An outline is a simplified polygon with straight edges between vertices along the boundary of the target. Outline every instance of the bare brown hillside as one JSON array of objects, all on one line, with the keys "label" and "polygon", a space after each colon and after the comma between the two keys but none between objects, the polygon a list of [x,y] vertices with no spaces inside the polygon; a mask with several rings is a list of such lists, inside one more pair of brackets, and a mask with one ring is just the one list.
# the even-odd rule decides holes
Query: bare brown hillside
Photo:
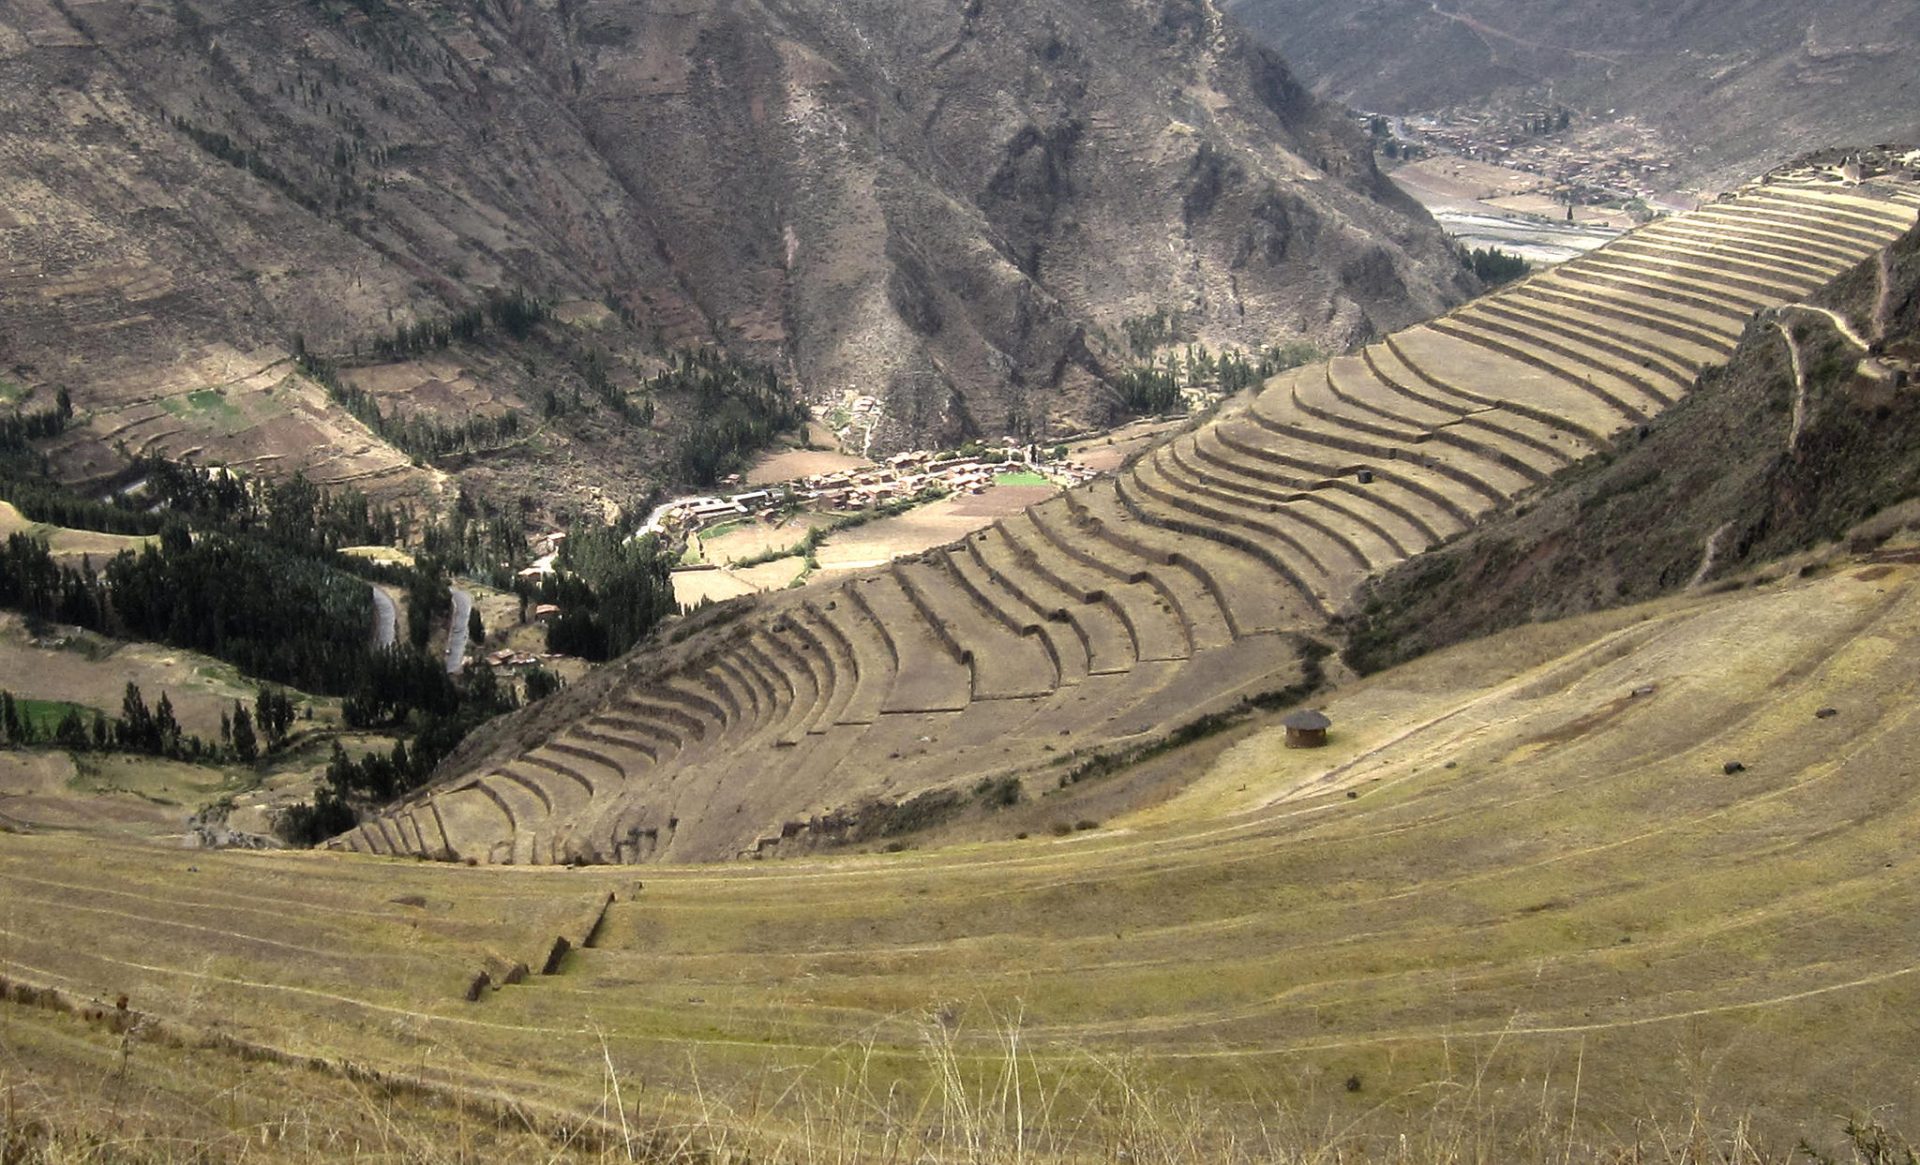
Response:
[{"label": "bare brown hillside", "polygon": [[[1180,309],[1200,337],[1252,346],[1299,337],[1336,347],[1437,311],[1470,289],[1436,229],[1384,182],[1345,122],[1210,8],[1190,0],[1059,0],[1015,6],[788,3],[507,3],[328,0],[268,6],[213,0],[130,6],[74,0],[4,0],[0,28],[8,117],[0,128],[1,370],[25,387],[68,385],[92,426],[68,461],[72,477],[105,471],[124,450],[325,465],[323,480],[407,479],[405,463],[338,416],[284,362],[297,335],[314,351],[350,360],[397,327],[447,316],[494,288],[521,286],[572,307],[573,325],[625,319],[603,337],[618,377],[672,346],[714,342],[779,367],[816,397],[856,389],[888,400],[891,442],[1020,428],[1061,429],[1107,418],[1102,331],[1161,308]],[[454,353],[452,367],[400,373],[392,406],[453,414],[532,405],[547,374],[506,351]]]},{"label": "bare brown hillside", "polygon": [[1914,65],[1920,40],[1920,7],[1863,0],[1737,0],[1723,3],[1577,2],[1545,4],[1521,0],[1232,0],[1226,6],[1290,60],[1315,91],[1371,109],[1396,112],[1483,105],[1502,95],[1527,95],[1591,119],[1636,114],[1666,136],[1690,179],[1724,187],[1762,168],[1834,142],[1910,141],[1920,137],[1920,74]]}]

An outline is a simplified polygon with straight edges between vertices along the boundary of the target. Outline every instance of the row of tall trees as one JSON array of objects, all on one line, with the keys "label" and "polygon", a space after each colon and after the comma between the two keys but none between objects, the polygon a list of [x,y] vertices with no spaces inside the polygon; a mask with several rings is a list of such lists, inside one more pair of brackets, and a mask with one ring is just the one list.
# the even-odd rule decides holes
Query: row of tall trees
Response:
[{"label": "row of tall trees", "polygon": [[1529,266],[1523,257],[1504,252],[1496,247],[1474,248],[1464,253],[1463,262],[1486,284],[1494,286],[1514,280],[1525,274]]},{"label": "row of tall trees", "polygon": [[[455,341],[474,341],[491,329],[497,329],[516,339],[526,339],[539,324],[552,318],[552,304],[517,287],[509,290],[489,290],[480,302],[447,316],[400,325],[389,335],[376,338],[371,345],[375,356],[384,359],[398,359],[446,348]],[[304,343],[296,336],[296,355],[304,354]]]},{"label": "row of tall trees", "polygon": [[288,741],[294,717],[293,701],[283,692],[272,688],[259,689],[251,713],[245,703],[235,700],[230,712],[222,710],[219,742],[209,742],[182,729],[168,694],[163,691],[150,709],[138,684],[129,680],[123,694],[120,715],[110,719],[96,709],[89,714],[77,705],[65,705],[58,720],[49,725],[44,718],[30,714],[31,703],[0,690],[0,743],[13,748],[51,745],[73,751],[120,752],[159,757],[195,763],[253,762],[260,754],[263,736],[267,752],[279,749]]}]

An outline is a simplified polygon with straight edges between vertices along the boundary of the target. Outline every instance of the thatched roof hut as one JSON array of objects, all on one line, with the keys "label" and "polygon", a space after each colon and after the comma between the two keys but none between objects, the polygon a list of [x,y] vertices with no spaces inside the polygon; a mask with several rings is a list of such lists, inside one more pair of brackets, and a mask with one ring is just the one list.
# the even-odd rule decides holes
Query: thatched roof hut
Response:
[{"label": "thatched roof hut", "polygon": [[1283,722],[1286,732],[1285,745],[1289,748],[1312,748],[1323,747],[1327,742],[1327,732],[1332,722],[1324,713],[1317,710],[1303,709],[1289,714]]}]

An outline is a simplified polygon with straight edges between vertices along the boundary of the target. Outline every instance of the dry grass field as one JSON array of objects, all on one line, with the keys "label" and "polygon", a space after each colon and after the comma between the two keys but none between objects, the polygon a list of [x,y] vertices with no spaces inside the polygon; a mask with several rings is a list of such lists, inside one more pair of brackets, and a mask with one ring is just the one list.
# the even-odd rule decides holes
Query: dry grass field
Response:
[{"label": "dry grass field", "polygon": [[[1857,561],[1823,575],[1526,628],[1348,685],[1325,703],[1335,727],[1326,750],[1284,750],[1275,723],[1256,721],[1172,757],[1173,790],[1087,829],[838,858],[626,871],[454,866],[333,854],[176,854],[80,833],[0,837],[0,975],[106,1009],[124,992],[140,1017],[131,1036],[8,1006],[0,1085],[23,1099],[85,1088],[119,1056],[141,1128],[199,1124],[193,1139],[316,1153],[316,1120],[386,1144],[383,1159],[469,1159],[402,1152],[439,1121],[502,1136],[597,1128],[596,1153],[715,1143],[778,1160],[1786,1160],[1799,1137],[1834,1152],[1848,1116],[1911,1130],[1920,1116],[1920,932],[1914,760],[1920,752],[1912,645],[1920,640],[1920,568]],[[464,991],[487,958],[540,965],[554,936],[582,938],[554,969],[467,1003]],[[443,1100],[425,1112],[367,1082],[418,1081]],[[234,1045],[271,1047],[321,1071],[278,1071]],[[187,1077],[157,1075],[178,1048],[211,1045]],[[1080,811],[1079,788],[1035,798],[1064,823]],[[513,1098],[504,1134],[490,1104]]]},{"label": "dry grass field", "polygon": [[674,575],[675,600],[686,606],[784,589],[798,579],[841,577],[952,542],[1060,492],[1052,485],[1005,484],[992,486],[978,494],[951,496],[916,507],[906,513],[829,533],[816,551],[818,569],[808,572],[799,554],[743,568],[732,565],[786,548],[798,548],[810,527],[830,524],[831,516],[811,515],[775,526],[751,519],[725,524],[699,540],[700,558],[721,569],[680,571]]},{"label": "dry grass field", "polygon": [[[763,456],[744,474],[748,484],[755,487],[870,465],[867,459],[824,449],[783,449]],[[813,422],[808,429],[809,439],[834,441],[833,433]]]},{"label": "dry grass field", "polygon": [[957,495],[937,500],[898,516],[882,519],[832,535],[816,553],[823,570],[857,570],[885,564],[896,558],[950,544],[1002,517],[1012,515],[1059,492],[1056,487],[995,485],[976,495]]}]

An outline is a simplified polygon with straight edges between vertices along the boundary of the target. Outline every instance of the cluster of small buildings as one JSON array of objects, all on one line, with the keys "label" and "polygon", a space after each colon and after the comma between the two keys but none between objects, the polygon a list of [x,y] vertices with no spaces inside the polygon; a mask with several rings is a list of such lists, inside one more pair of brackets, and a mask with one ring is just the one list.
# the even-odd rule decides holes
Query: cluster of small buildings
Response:
[{"label": "cluster of small buildings", "polygon": [[1038,449],[1031,446],[999,453],[942,457],[933,451],[909,451],[880,462],[797,479],[770,489],[756,489],[732,494],[677,498],[653,512],[642,532],[674,534],[700,530],[713,524],[792,505],[824,510],[861,510],[918,497],[935,486],[955,494],[977,494],[992,486],[1000,475],[1011,472],[1037,472],[1055,484],[1072,487],[1092,478],[1096,471],[1074,460],[1041,461]]}]

